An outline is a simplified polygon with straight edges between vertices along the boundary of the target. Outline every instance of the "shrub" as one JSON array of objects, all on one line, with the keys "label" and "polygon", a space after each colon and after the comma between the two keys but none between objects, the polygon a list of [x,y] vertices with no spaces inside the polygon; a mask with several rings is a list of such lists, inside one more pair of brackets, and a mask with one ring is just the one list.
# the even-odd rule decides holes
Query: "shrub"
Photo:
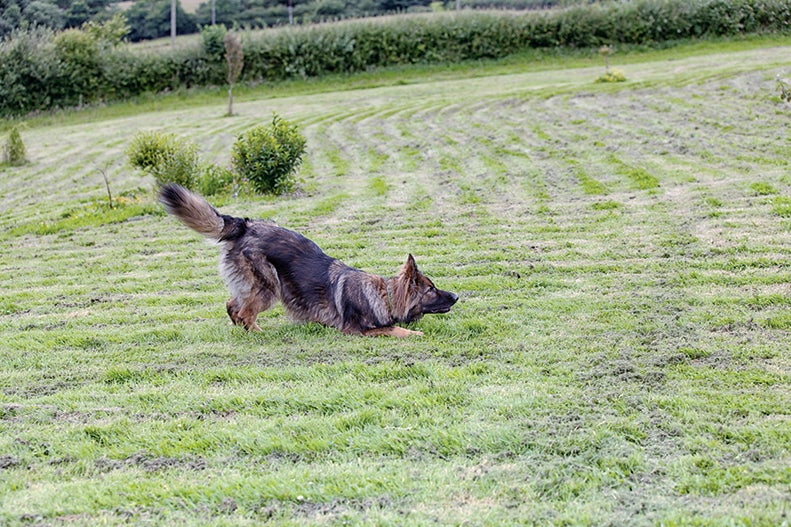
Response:
[{"label": "shrub", "polygon": [[29,31],[16,31],[4,39],[0,40],[0,113],[11,114],[23,114],[33,109],[49,108],[63,102],[52,95],[52,86],[57,84],[58,61],[52,49],[53,32],[45,28],[35,28]]},{"label": "shrub", "polygon": [[597,78],[595,82],[600,83],[609,83],[622,82],[626,81],[625,74],[620,70],[615,68],[611,68],[602,75]]},{"label": "shrub", "polygon": [[203,169],[201,176],[197,181],[196,190],[203,195],[213,195],[231,192],[235,186],[236,180],[234,173],[229,169],[212,164],[208,164]]},{"label": "shrub", "polygon": [[176,183],[190,189],[195,187],[200,169],[197,147],[194,143],[178,139],[174,134],[166,134],[158,132],[140,132],[134,137],[127,150],[127,155],[132,166],[139,168],[151,174],[159,184]]},{"label": "shrub", "polygon": [[17,166],[25,164],[27,160],[26,148],[20,134],[18,126],[14,126],[10,131],[3,152],[3,158],[6,163],[13,166]]},{"label": "shrub", "polygon": [[248,181],[259,193],[282,193],[291,190],[294,184],[294,172],[301,163],[301,158],[305,151],[306,139],[295,126],[280,118],[274,113],[271,126],[257,126],[239,137],[233,146],[232,153],[232,161],[234,169],[240,177]]},{"label": "shrub", "polygon": [[107,48],[114,48],[121,44],[130,32],[130,28],[126,22],[126,18],[120,13],[116,13],[113,17],[103,22],[93,21],[89,21],[83,24],[81,29],[102,47]]},{"label": "shrub", "polygon": [[62,103],[71,104],[81,103],[97,98],[97,90],[102,74],[100,66],[100,49],[97,41],[88,33],[75,29],[70,29],[57,34],[53,39],[55,52],[60,68],[60,96]]},{"label": "shrub", "polygon": [[203,50],[208,59],[217,62],[222,61],[225,51],[224,40],[227,30],[225,26],[221,25],[208,26],[201,28],[201,37]]}]

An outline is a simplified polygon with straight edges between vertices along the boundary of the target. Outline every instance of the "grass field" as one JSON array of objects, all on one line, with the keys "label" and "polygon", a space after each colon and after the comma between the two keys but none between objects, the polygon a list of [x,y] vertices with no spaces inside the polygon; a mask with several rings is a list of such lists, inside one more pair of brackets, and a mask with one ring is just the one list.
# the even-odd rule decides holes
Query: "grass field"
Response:
[{"label": "grass field", "polygon": [[[22,133],[31,163],[0,170],[0,524],[9,525],[691,525],[777,526],[791,523],[791,175],[790,106],[778,99],[775,76],[791,71],[791,39],[695,52],[667,52],[612,59],[629,80],[621,84],[595,84],[604,68],[482,64],[351,91],[352,78],[324,91],[295,87],[296,96],[250,89],[234,104],[239,115],[227,119],[221,95],[193,104],[179,95],[165,96],[157,109],[100,110],[30,121]],[[344,336],[331,328],[290,323],[280,307],[261,315],[258,335],[228,325],[215,248],[162,212],[153,199],[153,181],[125,165],[124,147],[139,129],[172,132],[198,142],[204,159],[227,165],[236,135],[270,118],[273,111],[299,124],[309,141],[298,192],[285,198],[218,197],[214,201],[225,213],[273,219],[311,237],[330,254],[372,272],[391,276],[410,252],[437,285],[462,297],[450,314],[425,318],[414,326],[426,335],[406,340]],[[107,175],[114,200],[110,208],[101,171]]]}]

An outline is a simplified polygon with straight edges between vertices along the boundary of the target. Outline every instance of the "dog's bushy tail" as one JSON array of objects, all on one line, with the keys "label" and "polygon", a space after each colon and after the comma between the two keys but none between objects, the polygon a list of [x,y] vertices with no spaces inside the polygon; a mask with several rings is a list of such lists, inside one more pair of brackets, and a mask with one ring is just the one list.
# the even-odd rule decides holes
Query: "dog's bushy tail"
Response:
[{"label": "dog's bushy tail", "polygon": [[245,230],[245,220],[221,214],[203,198],[179,185],[170,183],[161,187],[159,194],[159,200],[170,214],[174,215],[187,226],[209,238],[220,241],[238,238]]}]

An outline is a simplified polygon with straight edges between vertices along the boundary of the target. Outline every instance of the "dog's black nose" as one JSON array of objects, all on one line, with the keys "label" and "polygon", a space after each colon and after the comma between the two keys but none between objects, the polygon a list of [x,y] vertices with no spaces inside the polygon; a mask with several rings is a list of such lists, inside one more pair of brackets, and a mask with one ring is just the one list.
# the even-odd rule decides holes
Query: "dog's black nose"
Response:
[{"label": "dog's black nose", "polygon": [[458,295],[455,295],[457,294],[451,292],[450,295],[452,304],[454,304],[456,303],[458,299]]}]

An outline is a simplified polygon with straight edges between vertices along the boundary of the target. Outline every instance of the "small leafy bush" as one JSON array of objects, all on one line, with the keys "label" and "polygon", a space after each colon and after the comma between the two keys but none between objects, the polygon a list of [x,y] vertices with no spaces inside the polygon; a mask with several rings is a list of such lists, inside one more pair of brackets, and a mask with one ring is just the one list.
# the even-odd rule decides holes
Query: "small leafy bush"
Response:
[{"label": "small leafy bush", "polygon": [[274,113],[271,126],[258,126],[241,135],[233,145],[232,154],[232,164],[238,175],[249,182],[257,192],[278,194],[292,190],[294,185],[294,174],[302,159],[305,150],[306,140],[296,127]]},{"label": "small leafy bush", "polygon": [[604,83],[625,82],[626,78],[623,72],[618,69],[612,68],[607,71],[602,75],[596,79],[596,83]]},{"label": "small leafy bush", "polygon": [[623,82],[627,79],[621,70],[610,68],[610,58],[615,52],[614,46],[606,45],[600,47],[598,51],[599,55],[603,57],[605,64],[605,73],[601,76],[597,78],[596,83],[602,83]]},{"label": "small leafy bush", "polygon": [[26,148],[22,139],[18,126],[14,126],[10,131],[5,145],[3,151],[3,160],[8,164],[14,166],[19,166],[25,164],[27,160]]},{"label": "small leafy bush", "polygon": [[776,196],[773,201],[773,212],[777,215],[783,217],[791,217],[791,197],[783,196]]},{"label": "small leafy bush", "polygon": [[135,135],[127,150],[127,155],[132,166],[143,170],[151,174],[159,184],[176,183],[192,190],[197,183],[200,172],[200,166],[197,147],[194,143],[177,138],[174,134],[168,134],[157,132],[141,132]]},{"label": "small leafy bush", "polygon": [[224,193],[229,193],[233,190],[236,183],[235,174],[229,169],[212,164],[208,164],[203,169],[201,176],[197,181],[196,190],[203,195],[214,195]]}]

